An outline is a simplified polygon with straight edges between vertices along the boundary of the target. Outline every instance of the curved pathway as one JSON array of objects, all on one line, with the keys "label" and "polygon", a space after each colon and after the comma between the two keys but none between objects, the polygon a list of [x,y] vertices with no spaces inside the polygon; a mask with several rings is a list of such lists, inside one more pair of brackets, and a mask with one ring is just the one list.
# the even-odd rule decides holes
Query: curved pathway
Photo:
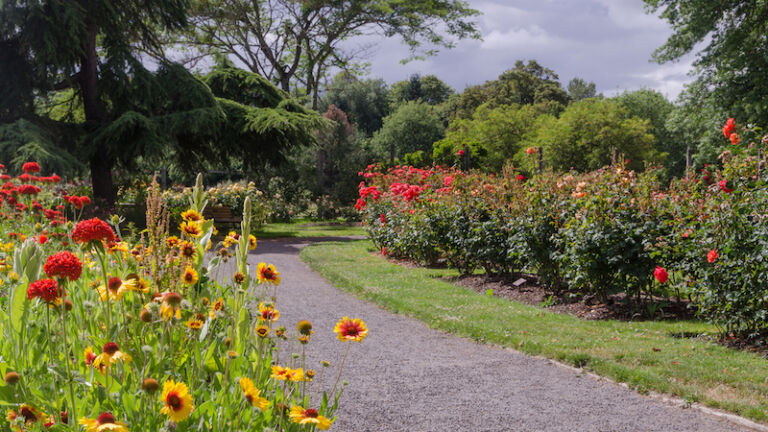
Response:
[{"label": "curved pathway", "polygon": [[321,370],[320,359],[332,361],[332,365],[322,378],[324,386],[331,388],[344,347],[332,332],[335,322],[344,315],[365,319],[370,331],[369,335],[361,344],[353,343],[342,377],[349,383],[340,401],[339,418],[330,430],[338,432],[408,432],[597,431],[674,431],[739,432],[752,430],[695,410],[678,407],[641,395],[616,384],[596,379],[514,351],[484,345],[431,329],[411,318],[391,313],[335,288],[299,260],[298,251],[313,240],[306,239],[262,240],[248,261],[254,266],[261,260],[275,265],[283,278],[278,293],[279,323],[294,331],[297,320],[309,319],[316,331],[307,349],[309,365]]}]

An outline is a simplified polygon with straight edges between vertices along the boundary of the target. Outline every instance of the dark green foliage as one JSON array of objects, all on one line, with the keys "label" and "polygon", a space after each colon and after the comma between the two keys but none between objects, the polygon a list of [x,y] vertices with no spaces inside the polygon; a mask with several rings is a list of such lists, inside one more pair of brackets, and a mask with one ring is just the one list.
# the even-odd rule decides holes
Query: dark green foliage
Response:
[{"label": "dark green foliage", "polygon": [[361,80],[349,74],[342,73],[337,75],[324,94],[321,109],[324,113],[330,105],[334,105],[345,113],[352,124],[356,126],[357,130],[369,137],[382,126],[384,117],[391,113],[387,98],[388,90],[386,83],[381,79],[369,79]]},{"label": "dark green foliage", "polygon": [[454,94],[454,90],[440,79],[434,75],[421,76],[415,73],[407,80],[397,82],[392,85],[389,91],[388,97],[390,104],[394,109],[403,102],[412,101],[422,101],[432,105],[436,105],[446,102],[450,96]]},{"label": "dark green foliage", "polygon": [[567,89],[569,97],[572,101],[580,101],[584,99],[597,97],[596,86],[594,82],[587,83],[586,81],[577,77],[571,80],[567,85]]},{"label": "dark green foliage", "polygon": [[405,154],[416,152],[421,150],[428,154],[432,151],[433,143],[443,138],[445,133],[442,122],[431,105],[419,101],[411,101],[403,104],[395,111],[384,119],[383,126],[373,137],[371,144],[375,153],[384,159],[392,161],[398,158],[402,158]]}]

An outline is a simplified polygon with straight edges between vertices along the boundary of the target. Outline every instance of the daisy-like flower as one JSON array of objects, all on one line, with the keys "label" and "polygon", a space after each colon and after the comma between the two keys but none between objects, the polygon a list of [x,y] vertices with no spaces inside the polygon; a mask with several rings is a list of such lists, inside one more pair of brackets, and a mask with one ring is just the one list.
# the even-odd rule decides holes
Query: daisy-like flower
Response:
[{"label": "daisy-like flower", "polygon": [[241,272],[237,271],[233,276],[233,281],[237,284],[242,284],[245,280],[245,275]]},{"label": "daisy-like flower", "polygon": [[338,339],[344,342],[349,341],[361,342],[368,334],[368,330],[364,322],[360,319],[351,319],[347,317],[343,317],[336,325],[334,329]]},{"label": "daisy-like flower", "polygon": [[114,342],[108,342],[103,346],[102,353],[93,360],[93,367],[99,367],[103,364],[108,367],[121,361],[127,363],[132,360],[131,356],[119,350],[119,346]]},{"label": "daisy-like flower", "polygon": [[257,240],[255,236],[253,235],[249,235],[249,248],[250,250],[254,250],[257,246]]},{"label": "daisy-like flower", "polygon": [[173,248],[179,245],[180,243],[180,239],[175,236],[171,236],[166,239],[166,243],[168,247],[169,248]]},{"label": "daisy-like flower", "polygon": [[225,238],[223,242],[225,246],[225,247],[229,247],[233,244],[237,242],[239,239],[239,234],[233,231],[230,231]]},{"label": "daisy-like flower", "polygon": [[270,331],[269,327],[262,325],[258,325],[255,329],[256,334],[260,337],[262,338],[266,337],[269,333]]},{"label": "daisy-like flower", "polygon": [[272,284],[276,286],[280,284],[280,273],[275,269],[274,265],[268,265],[264,262],[260,262],[257,267],[257,278],[260,283],[268,283]]},{"label": "daisy-like flower", "polygon": [[196,257],[197,253],[197,249],[193,243],[188,241],[184,241],[179,245],[179,249],[183,258],[187,259],[192,260]]},{"label": "daisy-like flower", "polygon": [[305,371],[305,381],[310,382],[312,381],[316,374],[316,371],[312,369],[309,369]]},{"label": "daisy-like flower", "polygon": [[[83,355],[86,366],[92,366],[97,357],[97,356],[91,347],[86,347],[84,350]],[[99,369],[103,369],[105,365],[101,365],[100,364]]]},{"label": "daisy-like flower", "polygon": [[86,432],[103,432],[107,431],[122,432],[130,432],[126,424],[121,422],[117,422],[113,414],[109,412],[103,412],[95,419],[91,419],[83,417],[79,419],[79,423],[85,427]]},{"label": "daisy-like flower", "polygon": [[25,424],[30,425],[36,422],[40,422],[42,424],[48,424],[51,420],[48,415],[47,415],[39,409],[31,405],[25,403],[20,406],[18,411],[17,416],[23,417]]},{"label": "daisy-like flower", "polygon": [[222,298],[219,298],[210,305],[209,316],[212,320],[216,318],[216,313],[219,312],[223,311],[224,306],[224,302]]},{"label": "daisy-like flower", "polygon": [[202,235],[202,231],[198,223],[194,222],[182,222],[179,228],[181,232],[194,238],[198,238]]},{"label": "daisy-like flower", "polygon": [[204,323],[205,322],[196,318],[191,318],[185,322],[185,326],[191,329],[195,330],[199,330],[203,327]]},{"label": "daisy-like flower", "polygon": [[203,216],[192,208],[181,213],[181,216],[184,221],[191,222],[199,222],[203,220]]},{"label": "daisy-like flower", "polygon": [[187,266],[182,276],[182,280],[184,284],[189,285],[193,285],[198,282],[199,277],[197,271],[191,267]]},{"label": "daisy-like flower", "polygon": [[303,380],[304,376],[303,370],[302,368],[294,369],[278,366],[272,366],[272,371],[271,378],[278,380],[286,380],[292,382],[299,382]]},{"label": "daisy-like flower", "polygon": [[242,390],[244,398],[254,407],[258,408],[263,411],[267,409],[269,402],[268,400],[260,396],[260,390],[255,387],[253,381],[248,378],[241,378],[239,383]]},{"label": "daisy-like flower", "polygon": [[269,322],[274,322],[278,320],[280,315],[278,310],[274,308],[273,304],[266,304],[262,302],[259,305],[259,318],[264,321]]},{"label": "daisy-like flower", "polygon": [[332,424],[331,420],[323,416],[319,415],[318,411],[314,409],[307,409],[294,405],[291,409],[289,416],[290,420],[294,423],[302,425],[316,425],[319,430],[328,430]]},{"label": "daisy-like flower", "polygon": [[181,302],[181,297],[178,293],[172,292],[168,292],[163,295],[162,300],[160,312],[162,317],[164,321],[168,321],[175,316],[177,320],[181,318],[181,312],[179,306]]},{"label": "daisy-like flower", "polygon": [[101,301],[105,301],[108,299],[114,301],[122,300],[124,294],[130,290],[135,290],[136,286],[136,279],[127,279],[124,281],[119,277],[111,277],[108,281],[107,286],[101,285],[97,288]]},{"label": "daisy-like flower", "polygon": [[186,385],[182,382],[177,383],[172,380],[168,380],[164,382],[161,400],[164,405],[160,412],[167,415],[173,422],[178,423],[188,418],[194,409],[193,400]]}]

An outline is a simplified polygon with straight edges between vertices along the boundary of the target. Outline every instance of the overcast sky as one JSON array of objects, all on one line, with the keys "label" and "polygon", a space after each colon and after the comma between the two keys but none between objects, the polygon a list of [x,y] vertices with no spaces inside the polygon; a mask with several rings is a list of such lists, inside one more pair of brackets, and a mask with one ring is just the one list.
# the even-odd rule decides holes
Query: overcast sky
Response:
[{"label": "overcast sky", "polygon": [[444,49],[439,54],[424,61],[414,61],[402,66],[399,61],[408,55],[408,49],[395,38],[376,41],[378,46],[369,55],[371,77],[380,77],[391,83],[405,78],[414,73],[436,75],[458,90],[496,78],[503,71],[513,66],[517,59],[535,59],[558,74],[564,87],[575,76],[596,83],[598,91],[608,96],[623,91],[646,87],[658,90],[673,101],[691,77],[687,76],[691,62],[690,58],[680,62],[661,65],[650,61],[652,52],[664,42],[671,32],[667,23],[655,16],[645,14],[642,0],[467,0],[472,7],[483,13],[477,18],[483,37],[483,41],[471,40],[460,41],[455,49]]}]

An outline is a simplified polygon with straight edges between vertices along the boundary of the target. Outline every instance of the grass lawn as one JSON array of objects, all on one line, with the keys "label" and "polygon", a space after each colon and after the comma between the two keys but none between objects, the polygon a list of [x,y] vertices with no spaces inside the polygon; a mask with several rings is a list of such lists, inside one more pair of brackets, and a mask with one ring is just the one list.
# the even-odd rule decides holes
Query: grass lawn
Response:
[{"label": "grass lawn", "polygon": [[513,348],[530,354],[543,356],[584,368],[617,381],[623,382],[640,391],[653,391],[677,396],[687,400],[730,411],[758,421],[768,421],[768,361],[757,354],[730,349],[690,335],[715,334],[716,330],[713,326],[697,321],[585,321],[570,315],[555,314],[543,309],[485,295],[442,281],[441,277],[458,275],[455,270],[407,268],[389,262],[380,256],[372,254],[373,246],[369,241],[318,243],[302,250],[301,258],[335,285],[397,313],[405,314],[426,322],[431,327],[480,341]]},{"label": "grass lawn", "polygon": [[263,226],[261,230],[257,231],[255,234],[259,239],[264,238],[284,238],[307,237],[327,237],[342,236],[365,235],[365,231],[359,225],[359,223],[349,223],[333,221],[328,221],[318,222],[309,220],[300,219],[289,223],[270,223]]}]

